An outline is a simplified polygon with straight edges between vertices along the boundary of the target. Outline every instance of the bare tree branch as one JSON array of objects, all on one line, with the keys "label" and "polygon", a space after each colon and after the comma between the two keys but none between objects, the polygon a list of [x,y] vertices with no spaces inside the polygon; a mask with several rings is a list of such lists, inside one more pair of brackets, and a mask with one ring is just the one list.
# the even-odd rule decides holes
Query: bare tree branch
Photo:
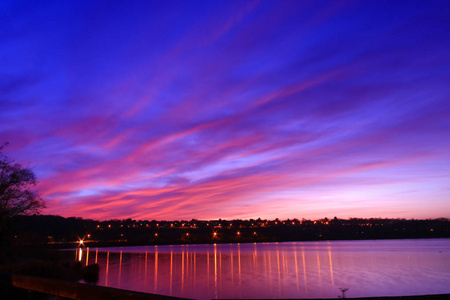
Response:
[{"label": "bare tree branch", "polygon": [[38,183],[34,174],[31,169],[25,168],[20,164],[16,163],[1,152],[1,150],[9,144],[6,143],[0,147],[0,218],[7,218],[22,214],[29,214],[38,213],[45,205],[43,200],[35,189],[35,187]]}]

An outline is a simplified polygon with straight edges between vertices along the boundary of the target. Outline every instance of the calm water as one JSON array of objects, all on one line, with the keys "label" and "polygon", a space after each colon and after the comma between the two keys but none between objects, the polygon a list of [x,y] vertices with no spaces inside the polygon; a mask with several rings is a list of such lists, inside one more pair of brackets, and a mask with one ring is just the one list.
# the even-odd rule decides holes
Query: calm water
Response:
[{"label": "calm water", "polygon": [[348,288],[345,297],[392,296],[445,293],[450,293],[450,239],[425,239],[421,240],[336,241],[238,244],[158,246],[83,249],[81,259],[83,263],[93,263],[97,261],[100,266],[100,285],[153,293],[199,299],[228,298],[317,298],[321,297],[336,298],[341,295],[340,288]]}]

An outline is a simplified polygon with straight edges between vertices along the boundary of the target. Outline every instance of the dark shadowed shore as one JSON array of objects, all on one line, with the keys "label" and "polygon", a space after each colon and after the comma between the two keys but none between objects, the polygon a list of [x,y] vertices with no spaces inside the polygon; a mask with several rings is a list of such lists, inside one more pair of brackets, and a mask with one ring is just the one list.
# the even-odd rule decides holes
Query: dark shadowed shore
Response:
[{"label": "dark shadowed shore", "polygon": [[[450,294],[434,294],[432,295],[422,295],[406,296],[384,297],[363,297],[355,298],[347,297],[344,299],[361,300],[422,300],[420,299],[429,300],[444,300],[450,299]],[[338,299],[342,299],[342,297],[338,298],[338,297],[334,298],[282,298],[285,300],[321,300]],[[268,298],[266,299],[257,299],[260,300],[273,300],[273,298]],[[219,300],[236,300],[234,299],[225,299],[223,298]],[[248,300],[256,300],[254,299],[247,299]],[[239,299],[244,300],[246,300],[242,298],[241,298]]]},{"label": "dark shadowed shore", "polygon": [[424,220],[388,219],[373,218],[369,219],[352,218],[348,219],[334,219],[307,220],[303,219],[271,220],[258,219],[242,220],[190,220],[170,221],[120,220],[98,221],[79,218],[66,218],[55,216],[36,216],[17,216],[13,221],[12,231],[14,245],[22,245],[27,247],[31,245],[50,245],[56,248],[70,248],[83,239],[85,246],[125,246],[179,244],[233,243],[298,241],[341,240],[405,239],[434,238],[450,238],[450,220],[445,218]]}]

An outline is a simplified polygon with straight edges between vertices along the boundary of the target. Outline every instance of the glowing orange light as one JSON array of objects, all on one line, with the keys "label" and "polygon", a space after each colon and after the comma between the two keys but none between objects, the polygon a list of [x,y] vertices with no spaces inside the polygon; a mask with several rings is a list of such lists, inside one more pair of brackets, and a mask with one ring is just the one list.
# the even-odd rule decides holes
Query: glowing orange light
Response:
[{"label": "glowing orange light", "polygon": [[254,232],[253,231],[253,235],[256,235],[258,233]]},{"label": "glowing orange light", "polygon": [[90,238],[92,236],[89,234],[87,234],[87,238]]},{"label": "glowing orange light", "polygon": [[238,235],[242,234],[238,231],[237,234]]},{"label": "glowing orange light", "polygon": [[186,236],[189,236],[189,233],[186,233]]},{"label": "glowing orange light", "polygon": [[214,231],[213,236],[216,237],[217,235],[216,231],[215,233]]},{"label": "glowing orange light", "polygon": [[158,235],[158,233],[155,233],[155,237],[159,236]]}]

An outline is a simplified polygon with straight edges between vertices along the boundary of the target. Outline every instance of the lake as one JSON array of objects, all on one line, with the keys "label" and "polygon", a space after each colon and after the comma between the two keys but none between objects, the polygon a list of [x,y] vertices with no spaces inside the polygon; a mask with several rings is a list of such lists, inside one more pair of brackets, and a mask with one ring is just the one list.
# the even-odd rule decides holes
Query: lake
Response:
[{"label": "lake", "polygon": [[450,239],[420,239],[414,240],[319,241],[315,242],[293,242],[271,243],[146,246],[134,247],[84,248],[75,255],[84,264],[97,262],[100,266],[100,274],[99,285],[174,296],[198,299],[231,298],[336,298],[343,295],[340,289],[348,289],[345,293],[345,297],[393,296],[450,293]]}]

